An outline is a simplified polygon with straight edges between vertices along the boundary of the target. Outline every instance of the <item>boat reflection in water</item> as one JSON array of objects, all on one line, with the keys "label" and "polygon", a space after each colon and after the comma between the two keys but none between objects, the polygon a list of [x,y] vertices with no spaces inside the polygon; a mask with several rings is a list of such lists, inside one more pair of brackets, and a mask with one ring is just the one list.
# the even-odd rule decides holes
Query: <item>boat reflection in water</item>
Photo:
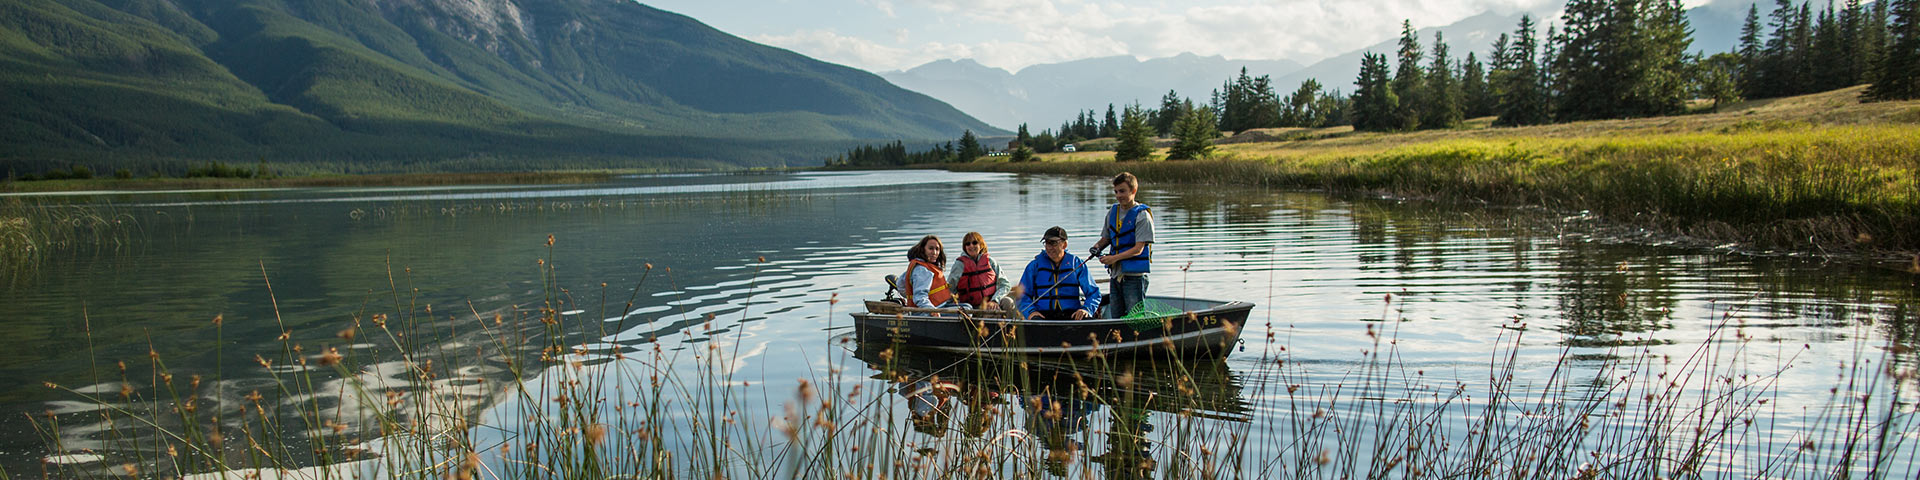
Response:
[{"label": "boat reflection in water", "polygon": [[[861,343],[854,352],[873,371],[872,378],[889,382],[906,404],[907,422],[913,430],[927,436],[920,444],[987,443],[1006,438],[1015,456],[1044,456],[1039,466],[1053,475],[1065,475],[1072,465],[1100,464],[1107,478],[1134,478],[1151,475],[1165,461],[1184,462],[1200,451],[1224,452],[1235,437],[1244,439],[1252,414],[1238,378],[1222,359],[1128,358],[1093,356],[1023,356],[963,355],[887,344]],[[935,455],[937,448],[921,448],[923,454]],[[1169,470],[1187,470],[1179,465],[1168,465]]]}]

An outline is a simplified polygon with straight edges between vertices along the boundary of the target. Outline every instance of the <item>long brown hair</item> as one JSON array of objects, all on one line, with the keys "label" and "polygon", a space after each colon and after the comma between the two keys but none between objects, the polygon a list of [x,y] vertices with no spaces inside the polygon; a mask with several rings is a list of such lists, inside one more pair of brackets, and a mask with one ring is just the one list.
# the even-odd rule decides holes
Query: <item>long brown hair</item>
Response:
[{"label": "long brown hair", "polygon": [[944,266],[948,260],[946,254],[943,241],[939,257],[935,259],[927,257],[926,247],[929,242],[940,242],[936,235],[927,235],[920,240],[915,246],[910,249],[908,256],[910,260],[921,260],[938,265]]},{"label": "long brown hair", "polygon": [[983,235],[978,232],[969,232],[963,236],[963,245],[962,254],[965,254],[964,245],[969,242],[977,242],[979,245],[979,256],[988,256],[988,248],[983,236]]}]

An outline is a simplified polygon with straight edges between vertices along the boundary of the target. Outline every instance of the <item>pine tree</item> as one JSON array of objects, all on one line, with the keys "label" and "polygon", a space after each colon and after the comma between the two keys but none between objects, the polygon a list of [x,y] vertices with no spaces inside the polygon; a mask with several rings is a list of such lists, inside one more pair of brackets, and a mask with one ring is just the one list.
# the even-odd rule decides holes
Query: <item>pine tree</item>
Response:
[{"label": "pine tree", "polygon": [[1385,131],[1401,129],[1401,123],[1395,118],[1399,109],[1399,99],[1390,86],[1389,69],[1385,55],[1368,52],[1363,57],[1361,70],[1355,83],[1356,90],[1351,99],[1352,105],[1350,113],[1353,127],[1361,131]]},{"label": "pine tree", "polygon": [[1455,127],[1463,120],[1462,95],[1460,85],[1455,80],[1448,47],[1441,32],[1435,31],[1433,63],[1427,69],[1424,93],[1426,104],[1419,109],[1422,114],[1420,128],[1430,129]]},{"label": "pine tree", "polygon": [[1212,140],[1218,136],[1217,122],[1211,110],[1202,108],[1187,108],[1185,114],[1176,122],[1175,135],[1176,142],[1169,150],[1168,159],[1173,160],[1185,160],[1209,157],[1213,150]]},{"label": "pine tree", "polygon": [[1847,55],[1842,49],[1839,21],[1835,14],[1833,0],[1828,0],[1826,7],[1816,18],[1812,28],[1810,49],[1813,53],[1811,57],[1811,64],[1816,75],[1810,76],[1809,91],[1824,91],[1846,86],[1845,61]]},{"label": "pine tree", "polygon": [[1570,0],[1563,18],[1564,28],[1557,57],[1553,59],[1556,101],[1555,115],[1562,120],[1599,119],[1663,115],[1677,112],[1684,108],[1687,86],[1685,57],[1691,33],[1679,0]]},{"label": "pine tree", "polygon": [[1893,0],[1888,10],[1891,16],[1887,30],[1890,42],[1875,69],[1875,83],[1867,89],[1863,98],[1874,101],[1915,99],[1920,97],[1920,0]]},{"label": "pine tree", "polygon": [[1398,44],[1398,68],[1392,81],[1391,87],[1399,102],[1392,118],[1392,130],[1410,130],[1418,128],[1421,115],[1420,109],[1425,103],[1423,93],[1425,89],[1424,74],[1420,65],[1423,55],[1416,33],[1412,28],[1409,20],[1403,20],[1403,32]]},{"label": "pine tree", "polygon": [[1098,135],[1100,137],[1111,137],[1117,135],[1120,128],[1120,124],[1116,115],[1114,105],[1110,103],[1107,107],[1106,113]]},{"label": "pine tree", "polygon": [[970,129],[964,131],[963,135],[959,141],[959,149],[955,161],[960,162],[969,162],[981,156],[984,152],[976,136]]},{"label": "pine tree", "polygon": [[1791,64],[1792,70],[1788,75],[1786,95],[1796,95],[1816,91],[1816,75],[1818,69],[1813,48],[1813,29],[1811,11],[1808,3],[1802,3],[1799,8],[1791,38],[1793,57]]},{"label": "pine tree", "polygon": [[1153,133],[1140,107],[1136,105],[1127,107],[1116,133],[1117,141],[1115,149],[1115,161],[1142,161],[1150,159],[1154,149],[1152,142]]},{"label": "pine tree", "polygon": [[1628,38],[1634,43],[1624,52],[1631,57],[1625,62],[1633,82],[1629,90],[1624,115],[1637,117],[1669,115],[1684,112],[1689,95],[1689,79],[1688,50],[1691,44],[1692,31],[1681,0],[1652,0],[1639,9],[1639,17],[1633,20],[1633,31]]},{"label": "pine tree", "polygon": [[1015,143],[1020,146],[1031,146],[1033,139],[1029,132],[1027,124],[1023,123],[1018,126]]},{"label": "pine tree", "polygon": [[1761,28],[1758,19],[1757,4],[1750,4],[1750,8],[1743,24],[1738,45],[1739,64],[1737,77],[1740,89],[1746,96],[1754,96],[1760,91],[1761,69],[1765,58],[1760,38]]},{"label": "pine tree", "polygon": [[1867,64],[1863,62],[1860,56],[1863,21],[1865,16],[1865,12],[1859,0],[1847,0],[1844,9],[1837,14],[1838,23],[1835,53],[1840,78],[1835,88],[1856,85],[1864,82],[1864,72]]},{"label": "pine tree", "polygon": [[1756,97],[1776,97],[1790,94],[1792,81],[1791,74],[1798,68],[1794,63],[1796,55],[1794,49],[1793,34],[1796,17],[1791,0],[1776,0],[1773,10],[1768,14],[1771,33],[1768,37],[1759,67],[1758,77],[1760,85]]},{"label": "pine tree", "polygon": [[1718,112],[1722,106],[1740,100],[1736,77],[1741,61],[1738,55],[1731,53],[1720,53],[1704,59],[1694,58],[1692,62],[1694,71],[1692,75],[1693,81],[1693,94],[1700,98],[1707,98],[1714,100],[1713,111]]},{"label": "pine tree", "polygon": [[1161,105],[1155,118],[1154,126],[1158,135],[1163,137],[1173,135],[1174,125],[1185,112],[1182,109],[1182,100],[1175,91],[1170,90],[1161,100]]},{"label": "pine tree", "polygon": [[1252,78],[1252,82],[1248,87],[1248,104],[1244,119],[1246,128],[1269,128],[1278,126],[1280,114],[1280,99],[1270,77],[1266,75]]},{"label": "pine tree", "polygon": [[1021,145],[1013,150],[1010,154],[1009,161],[1015,163],[1022,163],[1034,160],[1035,151],[1027,146]]},{"label": "pine tree", "polygon": [[1617,53],[1626,45],[1625,37],[1629,32],[1620,32],[1628,25],[1615,2],[1623,4],[1628,2],[1617,0],[1570,0],[1562,17],[1562,29],[1558,55],[1551,59],[1556,80],[1555,85],[1558,100],[1554,110],[1561,120],[1580,120],[1616,117],[1617,101],[1625,96],[1621,82],[1628,66],[1620,64],[1625,58]]},{"label": "pine tree", "polygon": [[1518,126],[1544,124],[1551,120],[1548,115],[1549,100],[1546,96],[1540,66],[1535,57],[1538,47],[1535,35],[1535,25],[1529,15],[1523,15],[1513,37],[1514,41],[1505,51],[1496,55],[1500,60],[1492,77],[1497,93],[1497,126]]},{"label": "pine tree", "polygon": [[1461,78],[1462,104],[1464,117],[1473,118],[1493,115],[1495,110],[1495,100],[1487,80],[1485,68],[1477,59],[1475,53],[1470,52],[1461,67],[1462,73]]},{"label": "pine tree", "polygon": [[1315,80],[1311,78],[1303,81],[1299,87],[1284,99],[1280,116],[1279,127],[1297,127],[1310,128],[1323,126],[1325,122],[1324,113],[1318,109],[1321,92],[1321,85]]},{"label": "pine tree", "polygon": [[1862,65],[1861,81],[1865,83],[1875,83],[1877,78],[1877,70],[1889,43],[1888,39],[1889,13],[1887,6],[1889,0],[1874,1],[1873,7],[1865,16],[1861,30],[1860,48],[1857,54]]}]

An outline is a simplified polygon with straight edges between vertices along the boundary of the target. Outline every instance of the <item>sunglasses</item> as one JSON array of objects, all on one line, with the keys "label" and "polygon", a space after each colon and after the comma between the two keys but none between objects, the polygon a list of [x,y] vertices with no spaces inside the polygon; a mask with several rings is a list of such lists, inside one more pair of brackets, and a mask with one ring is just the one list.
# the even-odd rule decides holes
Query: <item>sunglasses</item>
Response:
[{"label": "sunglasses", "polygon": [[982,242],[978,241],[967,241],[963,244],[967,246],[978,245],[982,245]]}]

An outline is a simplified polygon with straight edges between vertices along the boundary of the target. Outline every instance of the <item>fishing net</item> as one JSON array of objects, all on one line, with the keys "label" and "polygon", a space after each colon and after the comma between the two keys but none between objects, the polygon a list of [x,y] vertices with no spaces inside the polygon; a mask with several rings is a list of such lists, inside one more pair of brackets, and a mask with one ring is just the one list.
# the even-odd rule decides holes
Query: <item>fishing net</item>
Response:
[{"label": "fishing net", "polygon": [[1159,301],[1148,299],[1133,306],[1122,318],[1130,326],[1137,330],[1142,331],[1163,327],[1162,317],[1180,314],[1185,311]]}]

